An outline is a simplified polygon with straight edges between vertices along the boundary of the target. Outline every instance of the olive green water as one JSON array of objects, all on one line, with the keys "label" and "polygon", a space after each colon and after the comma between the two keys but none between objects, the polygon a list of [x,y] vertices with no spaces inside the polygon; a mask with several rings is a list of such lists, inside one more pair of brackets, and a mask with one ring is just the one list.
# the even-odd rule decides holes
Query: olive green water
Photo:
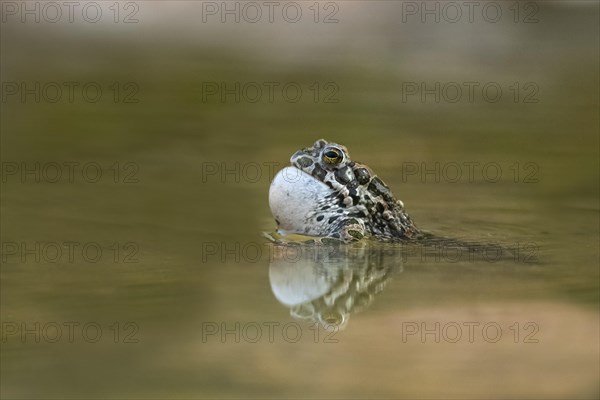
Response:
[{"label": "olive green water", "polygon": [[[599,395],[598,303],[599,277],[598,4],[589,1],[570,6],[557,2],[540,5],[537,24],[514,24],[509,17],[498,24],[403,24],[396,2],[339,2],[339,24],[200,24],[199,3],[140,2],[139,24],[2,24],[2,83],[97,82],[104,91],[99,102],[89,102],[76,89],[74,101],[51,102],[13,94],[2,101],[1,282],[1,395],[5,398],[593,398]],[[260,232],[274,230],[267,199],[271,173],[287,164],[290,154],[322,137],[346,145],[353,158],[367,164],[391,187],[420,227],[437,235],[492,244],[487,254],[407,245],[360,244],[349,248],[279,248],[266,242]],[[451,102],[418,95],[402,100],[405,82],[498,82],[504,91],[502,99]],[[272,102],[265,96],[254,103],[245,98],[204,96],[209,83],[297,83],[304,91],[299,102],[286,101],[277,90]],[[528,81],[536,84],[535,102],[523,102]],[[520,82],[518,102],[508,86]],[[61,166],[62,176],[53,184],[55,163]],[[315,81],[321,86],[315,102]],[[74,166],[72,180],[66,162]],[[116,100],[114,82],[121,86]]]}]

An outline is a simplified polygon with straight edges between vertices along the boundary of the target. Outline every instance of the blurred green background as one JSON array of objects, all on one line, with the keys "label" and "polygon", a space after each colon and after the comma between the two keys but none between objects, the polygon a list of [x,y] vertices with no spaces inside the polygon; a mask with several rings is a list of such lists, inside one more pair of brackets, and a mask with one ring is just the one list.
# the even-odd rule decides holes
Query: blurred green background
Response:
[{"label": "blurred green background", "polygon": [[[262,18],[255,21],[247,2],[96,2],[103,15],[93,24],[81,15],[82,2],[69,23],[66,9],[55,24],[53,10],[38,2],[6,2],[2,4],[1,47],[2,112],[0,153],[2,164],[1,217],[2,398],[265,398],[593,398],[598,396],[599,84],[599,11],[598,2],[496,2],[503,14],[490,23],[477,7],[470,22],[465,9],[456,23],[446,2],[339,1],[293,3],[303,12],[299,22],[289,22],[280,11],[290,2],[279,2],[271,23],[262,4]],[[266,163],[282,168],[296,150],[322,137],[346,145],[353,158],[370,166],[397,193],[420,228],[445,236],[527,247],[533,262],[408,258],[367,311],[355,315],[333,344],[314,341],[307,324],[300,342],[202,340],[206,323],[292,322],[289,310],[275,299],[268,273],[272,249],[259,235],[274,228],[267,201],[270,176]],[[505,332],[498,343],[401,340],[405,322],[497,322]],[[13,326],[70,322],[99,324],[104,331],[98,343],[62,338],[55,343],[9,331]],[[500,165],[503,176],[495,183],[479,172],[454,182],[445,175],[422,175],[425,166],[471,163]],[[92,263],[76,251],[72,262],[65,255],[53,263],[34,246],[69,242],[99,244],[104,256]],[[537,322],[539,344],[513,343],[509,325]],[[66,168],[56,184],[43,177],[44,166],[79,162],[71,183]],[[137,325],[136,343],[114,342],[114,322]],[[82,165],[99,165],[103,176],[94,184],[81,176]],[[466,91],[453,103],[453,82],[464,88],[468,81],[477,85],[471,102]],[[501,99],[491,102],[480,90],[486,83],[502,89]],[[264,252],[257,262],[239,249],[257,244]],[[298,101],[291,101],[282,90],[285,85],[302,88]],[[420,85],[446,87],[449,91],[421,96]],[[239,10],[240,18],[220,14],[224,6]],[[237,85],[242,89],[233,94],[211,93]],[[37,169],[41,176],[21,175],[23,168]],[[65,82],[74,82],[73,100],[69,99]],[[97,102],[90,101],[95,86],[102,89]],[[425,6],[440,12],[436,15],[420,15]],[[34,254],[21,257],[22,248],[34,248]],[[409,166],[418,166],[419,173],[407,176]],[[22,15],[25,6],[40,15]],[[55,103],[54,87],[64,88]],[[273,100],[268,97],[268,85],[274,85]],[[256,85],[264,91],[254,102]],[[250,169],[260,165],[259,177]]]}]

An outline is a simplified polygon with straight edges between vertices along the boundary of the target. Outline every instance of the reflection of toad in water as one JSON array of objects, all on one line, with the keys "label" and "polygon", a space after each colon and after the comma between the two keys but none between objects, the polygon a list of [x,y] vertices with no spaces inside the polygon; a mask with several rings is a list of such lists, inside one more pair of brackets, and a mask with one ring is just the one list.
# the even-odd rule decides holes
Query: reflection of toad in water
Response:
[{"label": "reflection of toad in water", "polygon": [[367,244],[352,246],[337,245],[331,246],[275,246],[269,272],[270,283],[275,296],[279,301],[290,309],[290,313],[293,317],[319,323],[326,328],[333,326],[343,330],[347,325],[350,315],[366,308],[371,304],[376,294],[382,291],[392,272],[402,272],[401,247]]}]

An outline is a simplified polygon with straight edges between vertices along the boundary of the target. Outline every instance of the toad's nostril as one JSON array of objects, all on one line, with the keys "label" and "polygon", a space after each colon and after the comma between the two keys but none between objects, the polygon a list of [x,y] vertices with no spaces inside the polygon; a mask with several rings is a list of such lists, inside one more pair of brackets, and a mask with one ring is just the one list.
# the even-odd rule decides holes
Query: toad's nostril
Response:
[{"label": "toad's nostril", "polygon": [[308,157],[302,157],[296,160],[296,161],[298,165],[304,168],[310,167],[313,163],[313,160]]}]

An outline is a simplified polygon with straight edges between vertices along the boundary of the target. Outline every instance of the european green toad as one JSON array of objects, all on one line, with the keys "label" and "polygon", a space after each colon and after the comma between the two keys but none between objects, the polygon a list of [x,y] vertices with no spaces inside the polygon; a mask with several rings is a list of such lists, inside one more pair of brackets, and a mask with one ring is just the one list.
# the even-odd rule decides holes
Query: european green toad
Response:
[{"label": "european green toad", "polygon": [[351,160],[348,150],[342,145],[319,139],[312,146],[297,151],[291,157],[290,161],[292,165],[284,168],[274,177],[269,193],[270,208],[278,226],[278,233],[283,235],[296,234],[330,239],[347,243],[370,237],[387,241],[416,239],[421,236],[421,232],[415,225],[405,210],[402,202],[396,199],[388,186],[365,165]]}]

